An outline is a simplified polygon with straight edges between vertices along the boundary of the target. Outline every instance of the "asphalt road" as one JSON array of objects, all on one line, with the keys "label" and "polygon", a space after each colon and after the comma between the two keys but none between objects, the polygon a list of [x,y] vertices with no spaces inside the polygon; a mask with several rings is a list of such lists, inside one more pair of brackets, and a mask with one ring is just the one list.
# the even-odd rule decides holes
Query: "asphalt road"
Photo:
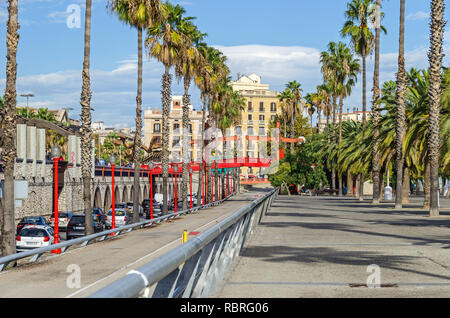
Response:
[{"label": "asphalt road", "polygon": [[363,297],[450,297],[450,200],[446,199],[441,200],[441,217],[431,218],[421,208],[421,198],[413,198],[410,204],[400,210],[393,210],[394,203],[383,203],[375,207],[367,200],[363,203],[353,199],[341,199],[329,197],[319,197],[279,196],[247,242],[239,258],[216,297],[260,298]]},{"label": "asphalt road", "polygon": [[[60,255],[55,255],[48,253],[36,263],[28,263],[0,273],[0,298],[23,297],[55,298],[72,297],[86,297],[123,276],[132,269],[136,269],[181,244],[181,239],[184,229],[190,232],[201,232],[214,225],[255,199],[269,189],[255,189],[236,196],[216,207],[208,209],[148,228],[136,230],[117,237],[83,247],[71,249]],[[188,239],[193,236],[188,235]]]}]

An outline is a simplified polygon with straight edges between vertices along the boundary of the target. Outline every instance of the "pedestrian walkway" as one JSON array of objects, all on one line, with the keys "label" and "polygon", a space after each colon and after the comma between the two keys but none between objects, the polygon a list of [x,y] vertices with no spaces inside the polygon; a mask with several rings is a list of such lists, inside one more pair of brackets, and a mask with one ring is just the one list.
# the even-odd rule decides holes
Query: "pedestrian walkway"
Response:
[{"label": "pedestrian walkway", "polygon": [[279,196],[247,242],[238,261],[215,297],[271,298],[331,297],[450,297],[450,199],[441,200],[441,217],[429,218],[426,211],[420,209],[422,199],[416,198],[402,210],[393,210],[394,203],[385,203],[375,206],[368,201],[362,202],[350,198],[322,197]]}]

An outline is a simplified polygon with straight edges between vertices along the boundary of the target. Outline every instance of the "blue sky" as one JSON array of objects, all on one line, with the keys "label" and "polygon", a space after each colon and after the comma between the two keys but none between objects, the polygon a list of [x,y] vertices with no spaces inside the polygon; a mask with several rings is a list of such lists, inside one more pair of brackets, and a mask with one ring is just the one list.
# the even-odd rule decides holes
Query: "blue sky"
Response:
[{"label": "blue sky", "polygon": [[[343,24],[347,0],[281,0],[277,1],[261,0],[190,0],[186,1],[171,1],[184,6],[188,15],[196,17],[196,23],[201,31],[208,33],[207,43],[218,48],[227,56],[234,80],[238,73],[245,74],[257,73],[275,90],[281,91],[287,82],[295,79],[301,83],[305,93],[313,91],[322,79],[318,58],[330,41],[349,41],[339,37],[339,31]],[[80,111],[81,72],[83,55],[84,9],[82,0],[19,0],[20,41],[18,55],[18,94],[32,92],[37,96],[30,100],[31,106],[54,108],[73,107],[72,117],[77,118]],[[106,125],[118,127],[133,127],[135,110],[137,47],[137,32],[119,21],[106,11],[106,0],[94,0],[92,18],[91,64],[92,103],[94,120],[103,120]],[[429,45],[429,1],[409,0],[406,5],[406,68],[414,67],[427,68],[427,52]],[[395,79],[398,43],[399,0],[383,0],[384,24],[388,31],[381,39],[381,81]],[[143,98],[143,108],[160,107],[160,79],[163,72],[162,66],[154,60],[146,58],[144,67]],[[0,2],[0,56],[6,57],[5,38],[7,11],[6,1]],[[67,8],[71,5],[78,5],[81,10],[81,28],[71,28],[67,26]],[[361,79],[345,103],[343,108],[361,107]],[[373,65],[373,58],[368,59],[367,85],[368,89],[367,105],[370,106]],[[0,64],[0,88],[4,90],[6,58]],[[191,88],[192,103],[196,109],[200,107],[198,89]],[[174,79],[173,95],[181,95],[183,91]],[[449,32],[445,34],[445,51],[449,53],[450,41]],[[18,104],[22,105],[27,101],[18,95]],[[449,5],[444,17],[449,18]],[[443,62],[449,65],[447,56]]]}]

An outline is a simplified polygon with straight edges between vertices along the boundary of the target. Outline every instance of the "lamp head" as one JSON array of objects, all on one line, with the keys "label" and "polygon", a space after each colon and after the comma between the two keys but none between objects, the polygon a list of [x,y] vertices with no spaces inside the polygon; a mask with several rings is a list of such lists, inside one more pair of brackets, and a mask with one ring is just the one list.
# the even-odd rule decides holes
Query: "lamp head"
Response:
[{"label": "lamp head", "polygon": [[116,163],[116,156],[113,154],[111,154],[109,160],[112,165],[115,165]]},{"label": "lamp head", "polygon": [[58,158],[61,156],[61,148],[55,143],[53,147],[51,149],[51,155],[53,159]]}]

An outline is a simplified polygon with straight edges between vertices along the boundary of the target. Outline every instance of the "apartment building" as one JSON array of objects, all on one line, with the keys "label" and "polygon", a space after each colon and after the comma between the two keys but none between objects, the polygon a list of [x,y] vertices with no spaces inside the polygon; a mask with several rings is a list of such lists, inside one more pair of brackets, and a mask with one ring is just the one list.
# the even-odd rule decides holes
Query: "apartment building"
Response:
[{"label": "apartment building", "polygon": [[[176,161],[181,161],[182,155],[182,144],[181,140],[182,134],[182,109],[183,105],[182,96],[172,96],[170,112],[168,123],[169,123],[169,151],[171,155],[171,160]],[[144,111],[144,145],[148,147],[153,138],[162,139],[162,110],[155,108],[149,108]],[[189,130],[189,140],[194,141],[201,139],[202,111],[198,111],[194,110],[193,106],[189,104],[189,117],[190,121]],[[190,158],[195,161],[200,160],[201,157],[199,143],[193,141],[190,145]],[[206,119],[208,115],[206,114]]]},{"label": "apartment building", "polygon": [[[277,114],[281,114],[281,109],[277,91],[270,90],[269,84],[265,84],[261,83],[261,77],[255,73],[248,76],[238,75],[237,81],[231,83],[233,90],[238,91],[242,94],[246,101],[246,105],[241,116],[241,123],[231,129],[233,134],[239,134],[243,136],[267,136],[269,128],[270,122],[274,119]],[[244,152],[244,156],[254,158],[258,158],[258,142],[250,140],[243,140]],[[257,175],[259,172],[259,168],[244,168],[240,171],[244,175]]]}]

